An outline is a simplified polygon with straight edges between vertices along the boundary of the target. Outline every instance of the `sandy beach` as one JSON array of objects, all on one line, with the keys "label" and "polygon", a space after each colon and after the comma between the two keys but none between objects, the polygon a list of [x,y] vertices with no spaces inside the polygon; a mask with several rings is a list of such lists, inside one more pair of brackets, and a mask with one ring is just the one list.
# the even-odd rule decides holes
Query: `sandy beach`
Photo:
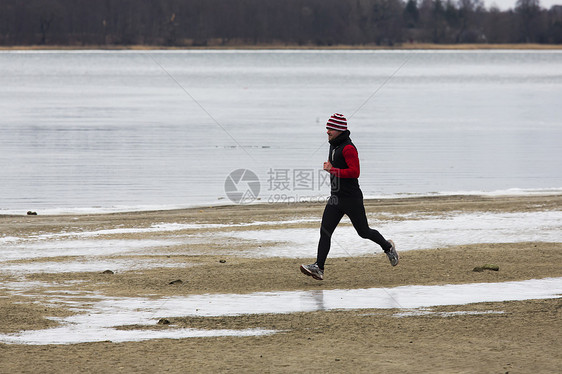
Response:
[{"label": "sandy beach", "polygon": [[501,44],[497,43],[457,44],[408,43],[403,43],[399,45],[390,46],[368,45],[336,45],[330,46],[300,45],[283,44],[279,43],[275,44],[262,44],[252,45],[242,44],[222,45],[219,40],[218,43],[205,46],[190,46],[174,47],[166,46],[132,45],[125,46],[117,45],[28,45],[0,46],[0,51],[5,50],[106,50],[210,50],[216,49],[221,50],[235,49],[248,50],[284,49],[307,50],[335,50],[339,49],[348,50],[494,50],[557,50],[562,49],[562,46],[558,44],[547,44],[525,43],[514,44],[506,43]]},{"label": "sandy beach", "polygon": [[[145,373],[226,372],[287,373],[295,371],[409,373],[556,373],[562,365],[562,300],[560,296],[498,301],[440,303],[434,306],[409,308],[399,294],[413,285],[429,290],[483,284],[498,285],[562,277],[562,246],[559,223],[548,224],[561,212],[562,195],[474,196],[464,195],[367,200],[365,204],[371,226],[389,231],[400,252],[400,264],[393,269],[380,249],[352,239],[351,225],[345,220],[334,234],[334,247],[327,263],[324,282],[316,281],[299,273],[299,264],[313,262],[322,203],[235,205],[164,211],[84,215],[0,216],[0,244],[4,253],[0,265],[0,373],[102,372]],[[321,306],[307,309],[294,304],[294,313],[269,310],[228,315],[228,300],[224,311],[203,305],[204,299],[214,303],[220,295],[236,295],[236,300],[266,295],[275,301],[275,293],[292,296],[295,291],[297,299],[322,294]],[[396,305],[377,307],[338,306],[332,295],[343,290],[372,290],[388,295]],[[174,337],[173,333],[191,330],[204,331],[230,330],[231,336]],[[202,300],[189,314],[179,309],[184,301]],[[144,316],[120,320],[119,309]],[[93,325],[108,336],[79,331]],[[487,264],[498,266],[499,270],[474,270]],[[104,323],[86,319],[97,314]],[[68,343],[47,344],[60,338]],[[286,308],[273,302],[271,308]],[[503,226],[492,226],[500,220]]]}]

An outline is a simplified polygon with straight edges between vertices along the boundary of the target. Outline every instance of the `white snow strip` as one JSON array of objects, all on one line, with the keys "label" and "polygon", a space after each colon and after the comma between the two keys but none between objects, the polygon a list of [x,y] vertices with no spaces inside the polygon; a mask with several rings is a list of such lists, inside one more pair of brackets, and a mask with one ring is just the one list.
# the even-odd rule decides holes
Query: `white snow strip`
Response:
[{"label": "white snow strip", "polygon": [[247,336],[258,336],[272,334],[278,332],[274,330],[256,329],[230,330],[226,329],[211,330],[195,329],[188,328],[184,329],[120,330],[106,328],[98,326],[88,326],[81,323],[69,324],[64,327],[45,330],[40,330],[35,333],[29,332],[25,332],[5,338],[0,335],[0,341],[10,344],[44,345],[49,344],[75,344],[88,342],[111,341],[115,343],[133,341],[140,341],[156,339],[175,339],[205,337],[234,336],[242,337]]},{"label": "white snow strip", "polygon": [[193,264],[188,264],[181,262],[159,260],[147,259],[105,259],[107,260],[87,258],[88,259],[59,262],[55,261],[36,261],[29,263],[8,263],[0,264],[0,270],[7,273],[21,274],[30,273],[57,273],[80,272],[101,272],[107,270],[111,270],[115,272],[160,268],[170,268],[194,266]]},{"label": "white snow strip", "polygon": [[12,236],[0,237],[0,244],[8,244],[22,242],[40,242],[52,240],[68,239],[97,238],[102,236],[147,233],[163,233],[187,230],[193,230],[215,228],[231,228],[240,227],[267,226],[313,222],[319,222],[320,218],[312,218],[310,219],[301,219],[278,221],[258,221],[246,223],[228,224],[215,224],[193,223],[189,224],[175,223],[166,223],[154,224],[148,227],[142,228],[119,228],[90,231],[82,231],[38,234],[27,237],[14,237]]},{"label": "white snow strip", "polygon": [[[492,213],[460,213],[437,217],[432,216],[409,220],[386,222],[370,221],[370,226],[379,231],[387,238],[395,241],[398,252],[402,251],[437,248],[457,245],[487,243],[548,242],[562,242],[562,211],[540,211],[542,212]],[[320,232],[319,228],[249,230],[218,233],[212,235],[264,243],[258,251],[247,251],[246,255],[260,257],[287,257],[294,258],[315,256]],[[381,251],[380,247],[368,240],[361,239],[347,220],[343,220],[332,235],[331,257],[361,256]]]},{"label": "white snow strip", "polygon": [[398,313],[393,314],[393,317],[401,318],[406,317],[426,316],[449,317],[468,315],[488,315],[505,314],[505,311],[495,311],[491,310],[485,311],[464,311],[442,312],[435,312],[422,308]]},{"label": "white snow strip", "polygon": [[[136,254],[144,254],[140,250],[157,247],[162,247],[183,244],[184,241],[163,239],[162,240],[146,239],[141,240],[131,239],[121,239],[119,240],[109,239],[107,240],[60,240],[30,243],[22,243],[14,245],[5,245],[0,252],[0,264],[5,261],[20,260],[38,258],[68,256],[103,256],[125,254],[129,255]],[[66,266],[62,262],[61,267]]]}]

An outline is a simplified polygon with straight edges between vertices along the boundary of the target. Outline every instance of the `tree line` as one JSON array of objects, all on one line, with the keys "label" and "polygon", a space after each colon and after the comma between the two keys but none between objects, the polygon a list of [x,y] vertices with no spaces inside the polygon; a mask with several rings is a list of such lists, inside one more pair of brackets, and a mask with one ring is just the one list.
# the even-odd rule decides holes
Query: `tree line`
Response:
[{"label": "tree line", "polygon": [[541,8],[539,0],[517,0],[514,9],[502,11],[494,7],[487,10],[479,0],[97,0],[1,0],[0,5],[0,45],[18,45],[123,46],[132,45],[165,46],[296,45],[306,46],[358,45],[373,45],[390,46],[407,42],[422,43],[562,43],[562,6],[555,6],[550,9]]}]

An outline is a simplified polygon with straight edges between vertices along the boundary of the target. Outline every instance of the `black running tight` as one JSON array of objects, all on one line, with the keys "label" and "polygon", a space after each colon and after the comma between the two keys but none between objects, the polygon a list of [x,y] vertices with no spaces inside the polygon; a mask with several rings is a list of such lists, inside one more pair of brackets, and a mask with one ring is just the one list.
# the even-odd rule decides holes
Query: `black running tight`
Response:
[{"label": "black running tight", "polygon": [[320,238],[318,246],[317,261],[318,266],[323,269],[327,257],[330,250],[332,234],[339,223],[344,214],[348,216],[360,237],[371,240],[379,245],[386,252],[391,248],[391,244],[376,230],[369,228],[362,197],[356,198],[343,198],[332,195],[328,201],[323,214],[320,232]]}]

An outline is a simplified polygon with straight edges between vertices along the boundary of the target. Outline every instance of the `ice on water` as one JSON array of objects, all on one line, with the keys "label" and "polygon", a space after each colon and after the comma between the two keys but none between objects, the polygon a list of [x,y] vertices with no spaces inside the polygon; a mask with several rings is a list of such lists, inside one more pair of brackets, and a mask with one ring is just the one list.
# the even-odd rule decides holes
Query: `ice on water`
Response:
[{"label": "ice on water", "polygon": [[258,329],[226,330],[204,330],[172,327],[164,330],[116,329],[120,326],[135,325],[154,326],[161,317],[210,316],[233,316],[245,314],[309,312],[349,309],[399,309],[397,316],[417,315],[414,310],[421,308],[421,312],[427,314],[426,308],[441,305],[461,305],[470,303],[555,298],[562,294],[562,278],[548,278],[515,282],[470,284],[435,286],[404,286],[391,288],[349,289],[272,292],[264,292],[247,294],[197,295],[182,297],[171,297],[159,299],[106,297],[98,294],[90,295],[92,302],[75,305],[74,297],[83,300],[84,295],[52,295],[53,299],[73,307],[79,313],[72,316],[56,319],[60,324],[58,328],[28,331],[11,334],[0,334],[0,342],[12,344],[69,344],[110,340],[114,342],[135,341],[163,338],[184,338],[222,336],[249,336],[273,334],[276,330]]}]

